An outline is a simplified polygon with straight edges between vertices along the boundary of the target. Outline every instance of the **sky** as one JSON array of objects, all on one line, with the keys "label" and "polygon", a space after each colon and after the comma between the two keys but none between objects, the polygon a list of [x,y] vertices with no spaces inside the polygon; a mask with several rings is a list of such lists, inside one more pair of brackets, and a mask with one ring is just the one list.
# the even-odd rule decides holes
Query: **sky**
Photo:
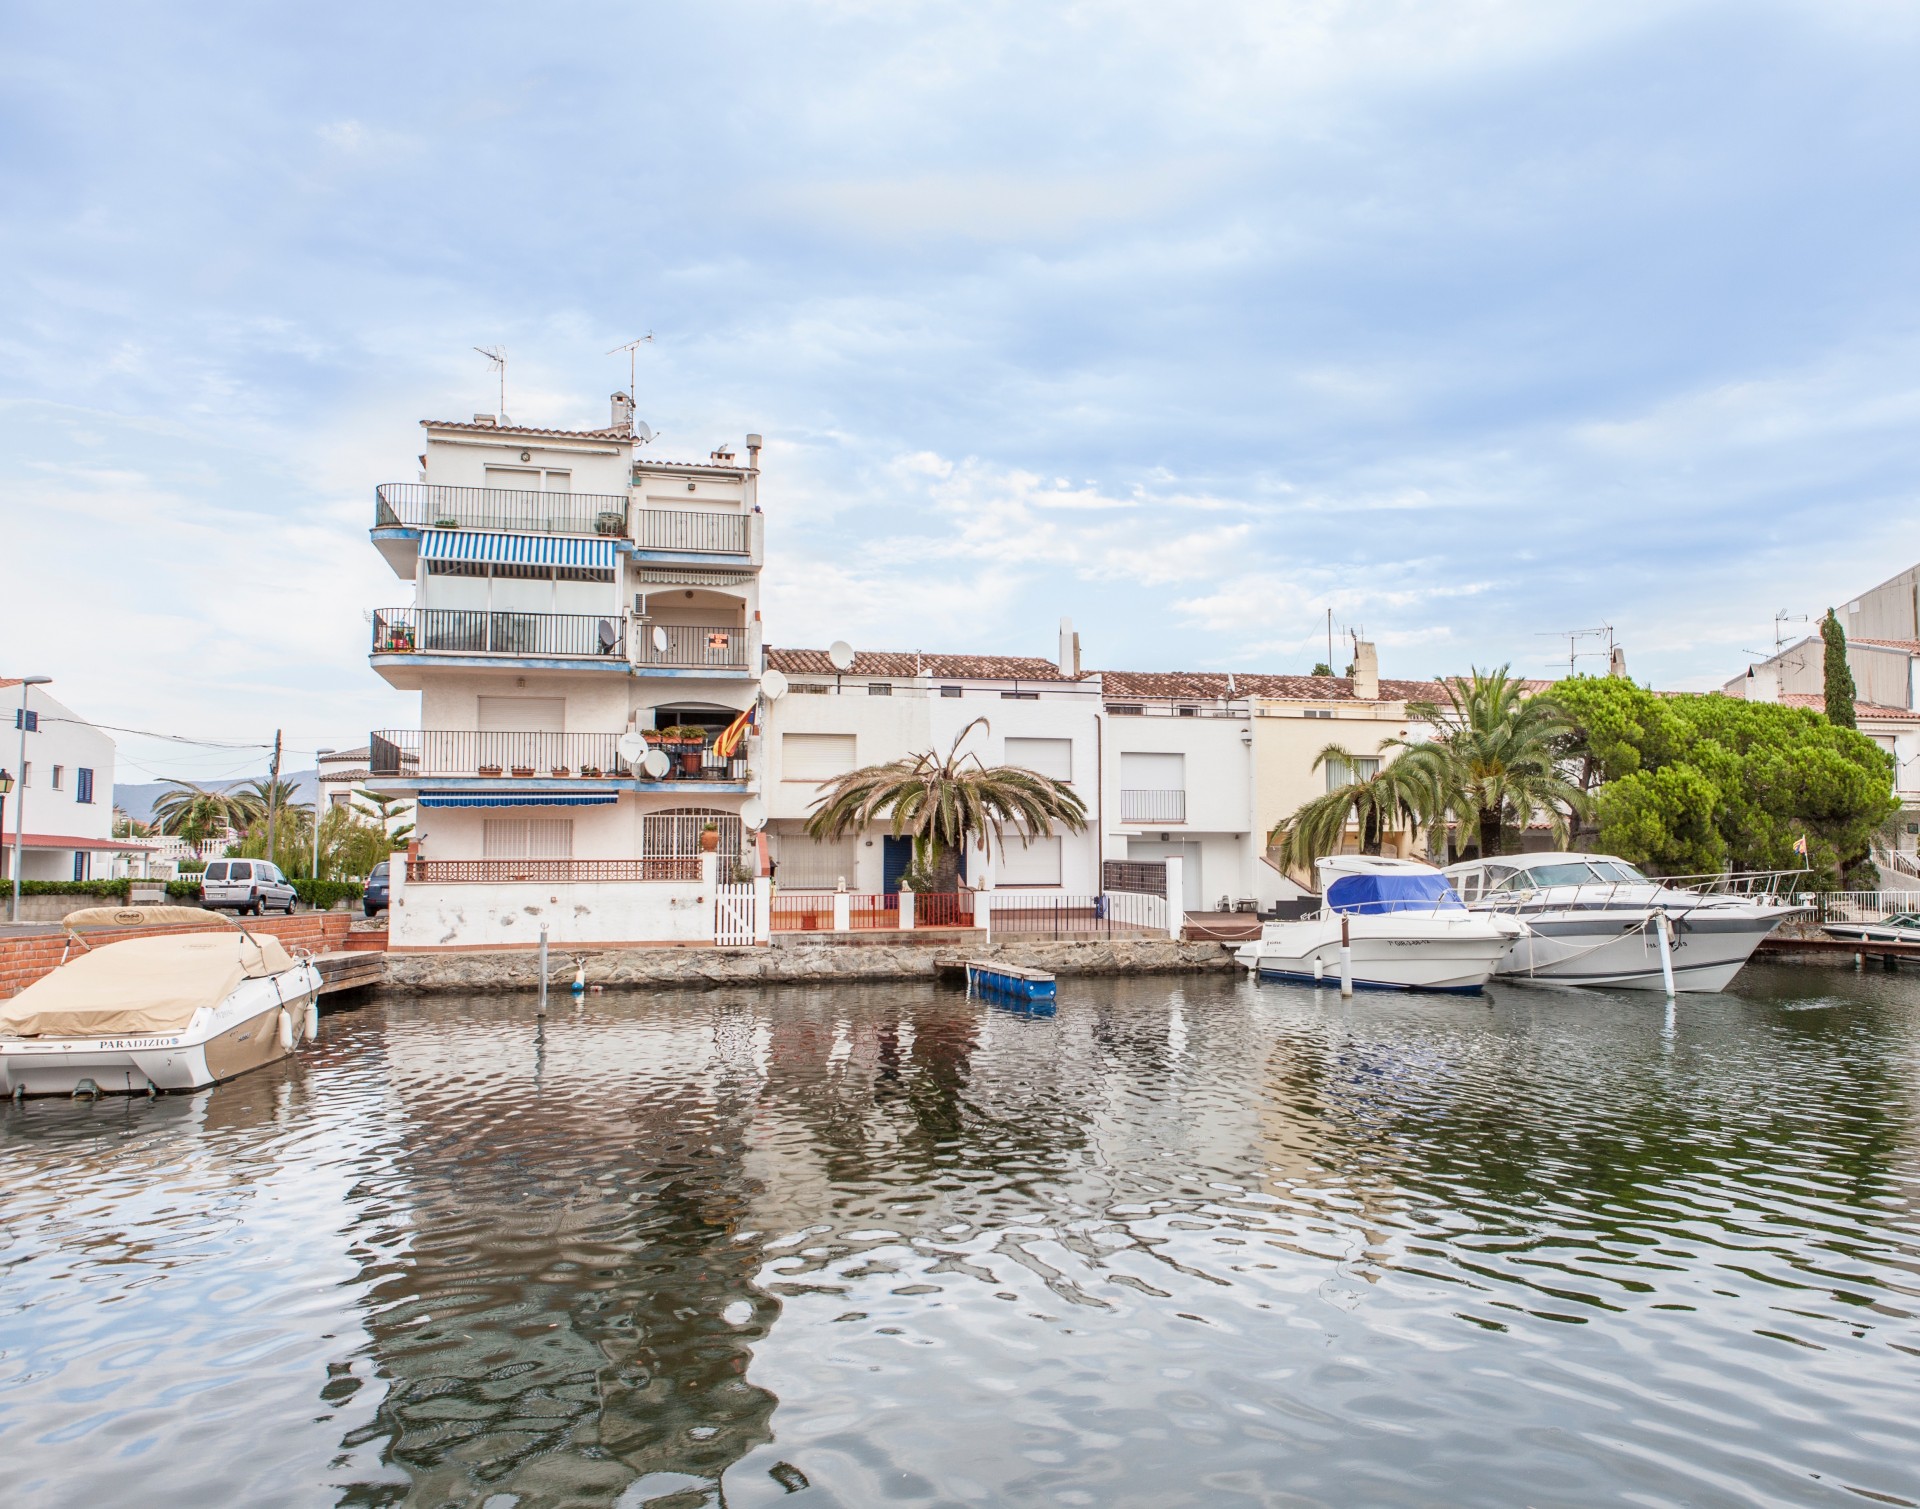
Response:
[{"label": "sky", "polygon": [[1212,0],[1207,6],[710,0],[696,5],[66,5],[16,0],[0,62],[0,674],[48,674],[70,707],[123,729],[120,780],[254,774],[277,727],[292,766],[418,715],[366,665],[369,613],[409,599],[367,541],[375,485],[415,477],[420,421],[494,409],[495,380],[474,346],[505,346],[512,418],[568,428],[603,424],[638,334],[637,405],[670,460],[762,432],[770,643],[1050,655],[1069,615],[1092,668],[1305,671],[1326,655],[1327,622],[1377,642],[1383,676],[1565,669],[1568,631],[1610,626],[1636,678],[1667,689],[1715,687],[1773,644],[1776,613],[1817,615],[1920,558],[1920,9],[1908,1],[1470,0]]}]

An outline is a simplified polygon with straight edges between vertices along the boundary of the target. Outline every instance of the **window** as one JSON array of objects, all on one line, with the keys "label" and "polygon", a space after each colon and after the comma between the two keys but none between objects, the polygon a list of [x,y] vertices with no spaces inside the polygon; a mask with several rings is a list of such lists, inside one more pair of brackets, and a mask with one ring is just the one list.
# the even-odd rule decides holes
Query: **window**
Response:
[{"label": "window", "polygon": [[94,769],[80,766],[76,772],[76,803],[91,804],[94,800]]},{"label": "window", "polygon": [[513,819],[486,819],[483,826],[483,857],[505,859],[564,859],[572,857],[573,823],[570,819]]},{"label": "window", "polygon": [[1062,838],[1056,835],[1034,838],[1023,846],[1014,834],[1008,833],[995,882],[1009,886],[1057,886],[1061,884],[1062,868]]},{"label": "window", "polygon": [[249,862],[241,861],[232,863],[228,872],[228,878],[235,881],[251,880],[253,876],[253,865]]},{"label": "window", "polygon": [[16,730],[20,729],[24,718],[25,732],[36,732],[38,728],[39,710],[15,708],[14,713],[14,726]]},{"label": "window", "polygon": [[72,873],[72,879],[76,881],[84,881],[89,878],[88,871],[89,853],[83,850],[76,850],[73,855]]},{"label": "window", "polygon": [[228,861],[212,861],[207,864],[203,877],[204,881],[222,882],[228,878]]},{"label": "window", "polygon": [[1140,716],[1144,714],[1144,706],[1140,704],[1111,704],[1106,709],[1109,714],[1115,716]]},{"label": "window", "polygon": [[961,686],[943,685],[940,689],[940,695],[944,698],[959,698],[964,694]]},{"label": "window", "polygon": [[1003,691],[999,694],[1002,700],[1038,700],[1039,695],[1037,691]]},{"label": "window", "polygon": [[1178,715],[1184,717],[1195,717],[1199,715],[1199,707],[1192,705],[1183,705],[1178,708]]},{"label": "window", "polygon": [[870,696],[890,696],[893,691],[892,683],[869,683],[866,690]]},{"label": "window", "polygon": [[1329,759],[1324,766],[1326,776],[1326,791],[1331,792],[1350,783],[1369,780],[1378,774],[1382,763],[1379,757],[1357,758],[1350,766],[1345,760]]},{"label": "window", "polygon": [[1310,719],[1330,719],[1334,716],[1331,710],[1321,710],[1309,709],[1304,712],[1303,716]]},{"label": "window", "polygon": [[833,778],[855,768],[855,737],[850,734],[784,733],[781,740],[782,776],[784,780],[817,782]]},{"label": "window", "polygon": [[1061,781],[1072,781],[1072,740],[1062,738],[1024,738],[1008,737],[1005,742],[1005,762]]},{"label": "window", "polygon": [[56,763],[52,768],[52,790],[59,791],[64,789],[64,766]]}]

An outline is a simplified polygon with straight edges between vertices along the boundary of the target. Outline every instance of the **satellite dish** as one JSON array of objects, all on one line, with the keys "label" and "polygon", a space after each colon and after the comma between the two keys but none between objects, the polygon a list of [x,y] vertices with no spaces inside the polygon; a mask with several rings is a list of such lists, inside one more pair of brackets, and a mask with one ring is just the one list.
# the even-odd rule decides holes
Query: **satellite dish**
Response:
[{"label": "satellite dish", "polygon": [[631,731],[620,735],[616,746],[619,757],[630,765],[639,762],[647,751],[646,741],[639,733]]},{"label": "satellite dish", "polygon": [[739,815],[743,826],[748,830],[756,832],[763,828],[767,821],[767,811],[764,801],[757,797],[749,797],[741,806]]},{"label": "satellite dish", "polygon": [[648,424],[643,421],[635,420],[633,424],[633,435],[637,443],[645,445],[655,439],[655,433]]},{"label": "satellite dish", "polygon": [[760,680],[760,689],[769,701],[777,700],[785,695],[789,688],[788,678],[777,669],[769,669]]},{"label": "satellite dish", "polygon": [[640,769],[649,777],[656,780],[663,779],[671,767],[671,759],[660,749],[651,749],[639,762]]},{"label": "satellite dish", "polygon": [[850,670],[854,662],[854,649],[844,640],[837,640],[828,649],[828,659],[835,670],[839,672]]},{"label": "satellite dish", "polygon": [[667,652],[669,645],[669,637],[664,627],[656,625],[651,632],[651,641],[656,652],[662,654]]}]

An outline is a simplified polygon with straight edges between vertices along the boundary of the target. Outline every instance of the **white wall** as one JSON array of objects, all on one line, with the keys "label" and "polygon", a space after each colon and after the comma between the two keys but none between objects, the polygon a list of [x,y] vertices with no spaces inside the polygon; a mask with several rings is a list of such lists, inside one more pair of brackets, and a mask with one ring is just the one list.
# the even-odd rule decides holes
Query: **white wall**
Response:
[{"label": "white wall", "polygon": [[427,481],[434,485],[487,487],[486,466],[569,471],[571,493],[625,494],[629,486],[631,442],[543,439],[503,432],[498,437],[470,431],[427,431]]},{"label": "white wall", "polygon": [[[1253,810],[1251,720],[1244,716],[1196,717],[1120,714],[1106,718],[1105,809],[1107,813],[1107,858],[1159,859],[1176,855],[1186,858],[1185,901],[1189,909],[1211,909],[1223,894],[1232,900],[1250,896],[1267,902],[1292,889],[1275,873],[1260,874]],[[1181,754],[1186,798],[1185,823],[1123,820],[1121,795],[1125,754]],[[1172,847],[1163,847],[1162,833],[1168,835]]]},{"label": "white wall", "polygon": [[391,948],[494,947],[538,944],[540,922],[548,923],[550,948],[570,944],[712,942],[711,897],[699,882],[428,884],[407,881],[389,914]]},{"label": "white wall", "polygon": [[[27,777],[24,781],[20,761],[21,735],[15,724],[23,688],[0,686],[0,765],[17,779],[14,794],[5,801],[6,866],[11,866],[12,836],[21,826],[29,834],[102,840],[111,838],[115,751],[114,741],[106,733],[81,723],[75,713],[40,686],[25,688],[26,706],[39,714],[39,728],[25,735]],[[23,879],[72,880],[73,850],[25,850],[22,862]],[[96,850],[89,862],[91,875],[105,876],[111,873],[111,855]],[[78,801],[81,769],[93,771],[93,799],[89,804]],[[53,785],[55,766],[60,767],[60,789]]]}]

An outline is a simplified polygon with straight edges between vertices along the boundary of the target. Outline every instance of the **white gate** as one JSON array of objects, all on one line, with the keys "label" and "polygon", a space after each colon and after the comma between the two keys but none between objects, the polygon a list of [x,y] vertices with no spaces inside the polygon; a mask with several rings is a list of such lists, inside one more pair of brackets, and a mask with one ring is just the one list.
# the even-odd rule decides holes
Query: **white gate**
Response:
[{"label": "white gate", "polygon": [[723,883],[716,886],[714,917],[714,942],[721,946],[750,946],[756,943],[756,887],[752,884]]}]

